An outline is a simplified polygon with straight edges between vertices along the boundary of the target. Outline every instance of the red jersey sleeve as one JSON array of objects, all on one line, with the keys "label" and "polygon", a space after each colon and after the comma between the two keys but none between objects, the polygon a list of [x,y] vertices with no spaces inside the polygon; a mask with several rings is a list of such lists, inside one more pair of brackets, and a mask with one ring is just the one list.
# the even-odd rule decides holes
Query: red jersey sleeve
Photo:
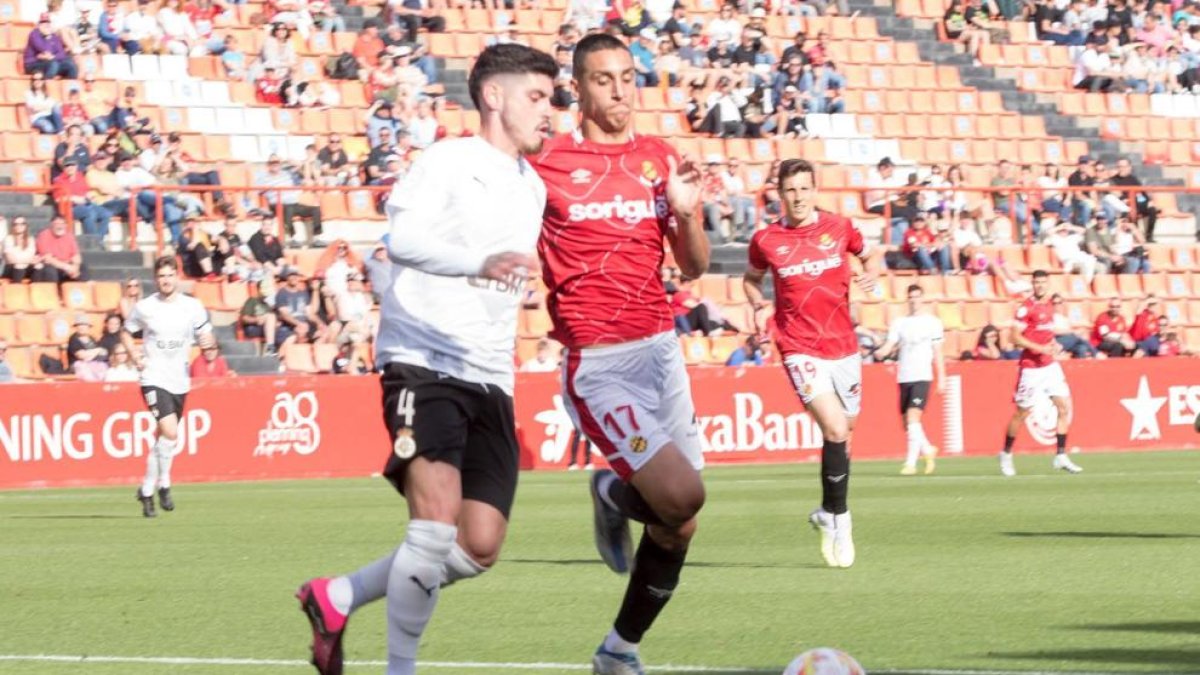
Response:
[{"label": "red jersey sleeve", "polygon": [[763,271],[769,269],[769,264],[762,250],[762,242],[764,230],[760,230],[753,235],[748,248],[748,260],[750,267],[756,270]]},{"label": "red jersey sleeve", "polygon": [[862,234],[849,218],[844,220],[847,228],[846,249],[849,253],[862,257],[866,252],[868,247]]}]

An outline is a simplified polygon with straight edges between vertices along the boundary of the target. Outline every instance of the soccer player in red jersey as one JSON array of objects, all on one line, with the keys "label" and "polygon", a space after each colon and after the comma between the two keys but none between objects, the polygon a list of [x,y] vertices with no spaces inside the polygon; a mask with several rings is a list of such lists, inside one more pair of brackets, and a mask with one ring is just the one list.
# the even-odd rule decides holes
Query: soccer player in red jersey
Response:
[{"label": "soccer player in red jersey", "polygon": [[[849,469],[848,443],[860,409],[862,362],[849,311],[849,285],[852,278],[867,290],[874,286],[875,256],[871,255],[861,234],[847,218],[815,209],[817,191],[814,166],[805,160],[789,159],[780,164],[778,182],[784,208],[784,219],[755,233],[749,247],[749,265],[743,281],[747,296],[753,306],[756,331],[765,327],[768,304],[764,298],[763,281],[768,270],[774,275],[776,338],[785,368],[801,400],[821,430],[824,439],[821,474],[823,493],[822,505],[810,514],[810,522],[821,535],[821,552],[830,567],[850,567],[855,560],[851,517],[847,504]],[[864,264],[864,273],[852,273],[846,254],[856,255]]]},{"label": "soccer player in red jersey", "polygon": [[1057,409],[1057,451],[1052,467],[1076,474],[1083,470],[1066,455],[1066,439],[1071,419],[1070,391],[1063,370],[1055,358],[1062,350],[1054,335],[1054,309],[1049,291],[1048,274],[1043,270],[1036,270],[1032,276],[1033,295],[1022,302],[1015,315],[1011,337],[1013,344],[1022,349],[1018,383],[1014,398],[1016,409],[1008,425],[1004,449],[1000,456],[1001,473],[1006,476],[1016,476],[1012,453],[1014,441],[1023,423],[1036,403],[1047,395]]},{"label": "soccer player in red jersey", "polygon": [[[594,673],[621,675],[643,672],[637,646],[675,590],[705,493],[699,472],[703,462],[689,382],[660,273],[666,239],[683,274],[694,279],[707,271],[710,250],[700,217],[700,167],[659,139],[632,133],[636,73],[628,47],[612,36],[597,33],[578,42],[572,68],[582,117],[578,131],[549,140],[532,162],[547,186],[547,202],[538,249],[548,290],[547,303],[554,325],[551,335],[566,346],[563,377],[564,401],[573,421],[604,454],[613,470],[596,471],[591,480],[597,549],[610,568],[619,573],[632,572],[615,625],[593,656]],[[632,550],[628,519],[646,524],[636,554]]]}]

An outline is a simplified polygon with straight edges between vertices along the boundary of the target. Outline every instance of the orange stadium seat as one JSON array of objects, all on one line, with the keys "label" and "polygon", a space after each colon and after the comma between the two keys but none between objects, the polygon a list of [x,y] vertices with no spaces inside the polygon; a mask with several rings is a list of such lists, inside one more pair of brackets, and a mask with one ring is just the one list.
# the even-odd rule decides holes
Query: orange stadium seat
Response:
[{"label": "orange stadium seat", "polygon": [[962,323],[965,328],[980,328],[986,325],[989,321],[989,304],[987,301],[963,302],[962,311]]},{"label": "orange stadium seat", "polygon": [[49,342],[49,336],[47,330],[45,314],[33,314],[23,313],[16,316],[16,327],[17,341],[22,344],[43,344]]},{"label": "orange stadium seat", "polygon": [[120,282],[102,281],[96,281],[93,286],[94,307],[102,311],[109,311],[117,308],[122,292],[122,285]]},{"label": "orange stadium seat", "polygon": [[313,345],[307,344],[293,344],[288,345],[283,351],[282,357],[284,366],[287,371],[297,373],[314,373],[318,372],[313,351]]},{"label": "orange stadium seat", "polygon": [[1164,293],[1165,297],[1180,298],[1189,297],[1191,294],[1189,274],[1185,273],[1171,273],[1167,275],[1166,286]]},{"label": "orange stadium seat", "polygon": [[90,310],[95,308],[93,297],[93,291],[91,282],[69,282],[63,284],[61,289],[63,302],[63,306],[72,310]]},{"label": "orange stadium seat", "polygon": [[223,302],[221,298],[221,286],[220,282],[198,281],[194,285],[191,294],[204,305],[207,309],[218,309],[223,308]]},{"label": "orange stadium seat", "polygon": [[3,304],[4,310],[8,312],[27,311],[31,309],[30,290],[30,285],[26,284],[7,284],[1,287],[3,290]]},{"label": "orange stadium seat", "polygon": [[703,337],[683,336],[680,340],[680,345],[685,361],[689,365],[700,365],[710,360],[711,355],[708,338]]},{"label": "orange stadium seat", "polygon": [[319,343],[313,345],[313,359],[315,368],[317,372],[326,373],[332,372],[335,358],[336,359],[339,349],[338,345],[330,343]]},{"label": "orange stadium seat", "polygon": [[17,343],[17,335],[15,315],[9,314],[0,314],[0,340],[4,340],[10,343]]}]

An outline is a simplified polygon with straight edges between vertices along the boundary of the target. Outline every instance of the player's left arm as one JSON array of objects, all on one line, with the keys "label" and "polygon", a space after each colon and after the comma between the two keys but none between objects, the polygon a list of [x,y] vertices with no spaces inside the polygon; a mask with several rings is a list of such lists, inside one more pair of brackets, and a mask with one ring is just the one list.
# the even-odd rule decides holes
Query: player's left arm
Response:
[{"label": "player's left arm", "polygon": [[945,384],[946,376],[945,372],[944,339],[944,329],[939,327],[937,336],[933,343],[934,347],[934,362],[936,385],[937,394],[945,394]]},{"label": "player's left arm", "polygon": [[211,323],[207,311],[203,306],[197,305],[193,319],[193,329],[197,344],[201,349],[205,349],[217,346],[217,344]]},{"label": "player's left arm", "polygon": [[677,160],[673,153],[667,155],[669,174],[666,189],[667,200],[675,221],[674,227],[668,227],[666,234],[676,261],[682,274],[690,278],[699,278],[708,270],[710,257],[710,245],[704,229],[701,213],[701,174],[699,165],[687,156]]},{"label": "player's left arm", "polygon": [[880,263],[883,251],[882,247],[877,247],[869,245],[859,230],[851,222],[848,226],[850,233],[847,243],[847,250],[856,256],[861,263],[861,270],[856,270],[853,276],[854,282],[865,292],[869,293],[874,291],[880,274]]}]

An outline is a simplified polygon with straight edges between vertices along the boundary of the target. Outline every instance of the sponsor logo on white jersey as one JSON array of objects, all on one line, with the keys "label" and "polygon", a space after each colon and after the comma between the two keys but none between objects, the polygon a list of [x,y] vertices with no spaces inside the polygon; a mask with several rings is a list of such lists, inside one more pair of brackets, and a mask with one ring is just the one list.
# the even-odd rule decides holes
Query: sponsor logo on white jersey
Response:
[{"label": "sponsor logo on white jersey", "polygon": [[608,202],[591,202],[571,204],[568,214],[571,222],[579,222],[594,220],[620,220],[633,226],[645,220],[665,217],[668,210],[665,198],[638,200],[627,200],[618,195]]},{"label": "sponsor logo on white jersey", "polygon": [[777,275],[781,278],[787,278],[802,275],[817,277],[829,270],[841,267],[843,263],[842,255],[834,255],[825,258],[805,259],[795,264],[779,268]]},{"label": "sponsor logo on white jersey", "polygon": [[592,172],[582,167],[571,172],[569,175],[571,182],[578,185],[592,183]]},{"label": "sponsor logo on white jersey", "polygon": [[253,453],[256,457],[270,457],[277,454],[284,455],[289,454],[310,455],[318,449],[321,439],[320,427],[317,421],[319,406],[316,394],[310,390],[294,394],[282,392],[277,395],[266,425],[258,434],[258,443]]}]

